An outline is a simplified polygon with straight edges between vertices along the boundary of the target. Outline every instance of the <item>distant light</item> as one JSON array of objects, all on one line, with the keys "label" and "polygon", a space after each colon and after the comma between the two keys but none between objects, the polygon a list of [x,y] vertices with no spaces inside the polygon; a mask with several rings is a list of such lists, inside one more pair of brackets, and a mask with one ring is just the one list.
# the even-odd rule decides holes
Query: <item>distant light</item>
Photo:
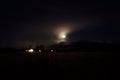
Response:
[{"label": "distant light", "polygon": [[39,50],[39,52],[42,52],[42,50]]},{"label": "distant light", "polygon": [[54,50],[51,50],[52,53]]},{"label": "distant light", "polygon": [[25,51],[28,52],[28,50]]},{"label": "distant light", "polygon": [[35,51],[33,49],[29,49],[28,51],[29,53],[33,53]]}]

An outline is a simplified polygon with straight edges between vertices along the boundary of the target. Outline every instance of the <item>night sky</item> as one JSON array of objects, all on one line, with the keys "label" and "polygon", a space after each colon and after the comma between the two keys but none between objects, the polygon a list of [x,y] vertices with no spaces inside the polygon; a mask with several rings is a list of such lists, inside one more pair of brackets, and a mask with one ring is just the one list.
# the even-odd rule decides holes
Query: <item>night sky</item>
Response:
[{"label": "night sky", "polygon": [[47,44],[51,44],[55,43],[60,40],[59,39],[58,37],[60,33],[64,32],[66,33],[66,37],[68,41],[87,40],[96,40],[101,41],[99,40],[114,41],[120,41],[120,36],[119,38],[120,33],[120,29],[119,24],[120,19],[119,2],[107,0],[99,0],[95,1],[95,0],[90,1],[84,0],[78,1],[80,2],[73,0],[74,1],[68,0],[69,1],[63,0],[65,1],[60,0],[56,0],[50,1],[52,0],[46,1],[40,1],[42,0],[36,1],[35,0],[29,1],[22,1],[17,0],[13,1],[9,0],[10,1],[4,1],[0,2],[0,37],[1,35],[0,42],[0,46],[7,46],[18,47],[30,45]]}]

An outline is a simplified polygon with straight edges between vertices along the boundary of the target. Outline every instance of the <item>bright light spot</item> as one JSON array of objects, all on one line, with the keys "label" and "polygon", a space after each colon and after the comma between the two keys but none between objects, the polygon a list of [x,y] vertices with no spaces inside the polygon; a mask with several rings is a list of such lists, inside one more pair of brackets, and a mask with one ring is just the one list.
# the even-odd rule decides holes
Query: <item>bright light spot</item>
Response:
[{"label": "bright light spot", "polygon": [[39,50],[39,52],[42,52],[42,50]]},{"label": "bright light spot", "polygon": [[29,53],[33,53],[35,51],[33,49],[29,49],[28,51]]},{"label": "bright light spot", "polygon": [[54,50],[51,50],[52,53]]},{"label": "bright light spot", "polygon": [[59,23],[56,25],[54,26],[56,26],[54,31],[53,31],[56,36],[55,40],[54,40],[56,43],[65,42],[67,41],[67,36],[73,29],[72,30],[73,26],[71,23],[65,23],[67,22],[63,23]]},{"label": "bright light spot", "polygon": [[61,32],[59,35],[60,40],[61,39],[65,39],[66,37],[66,33],[65,32]]},{"label": "bright light spot", "polygon": [[61,35],[61,38],[65,39],[66,37],[66,35]]}]

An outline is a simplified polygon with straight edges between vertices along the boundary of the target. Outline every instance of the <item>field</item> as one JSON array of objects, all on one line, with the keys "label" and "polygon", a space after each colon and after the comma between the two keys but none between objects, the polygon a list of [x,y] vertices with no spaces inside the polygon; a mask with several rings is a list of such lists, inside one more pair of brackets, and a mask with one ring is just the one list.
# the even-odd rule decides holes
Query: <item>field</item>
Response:
[{"label": "field", "polygon": [[0,58],[0,72],[2,73],[1,77],[2,75],[9,76],[7,75],[12,75],[13,78],[17,76],[19,76],[16,78],[26,77],[31,78],[32,76],[35,80],[35,78],[44,79],[48,79],[46,78],[59,80],[63,79],[67,80],[70,79],[74,79],[97,80],[103,80],[112,79],[113,73],[112,74],[113,66],[113,54],[109,52],[72,52],[50,52],[48,53],[41,53],[37,54],[33,53],[24,53],[17,55],[1,55]]}]

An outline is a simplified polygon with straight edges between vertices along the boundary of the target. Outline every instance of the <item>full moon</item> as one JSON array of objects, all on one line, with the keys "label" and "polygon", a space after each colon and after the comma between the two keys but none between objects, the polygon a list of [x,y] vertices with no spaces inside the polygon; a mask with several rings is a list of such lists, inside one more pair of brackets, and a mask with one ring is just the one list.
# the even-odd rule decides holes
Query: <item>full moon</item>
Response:
[{"label": "full moon", "polygon": [[61,38],[64,39],[66,38],[66,35],[61,35]]},{"label": "full moon", "polygon": [[63,39],[62,40],[66,38],[66,33],[65,32],[61,32],[59,35],[59,39]]},{"label": "full moon", "polygon": [[58,37],[58,41],[56,42],[65,42],[67,37],[67,33],[66,32],[62,32],[60,33],[59,33]]},{"label": "full moon", "polygon": [[71,27],[70,29],[71,25],[59,25],[55,30],[54,32],[56,36],[56,38],[55,42],[58,43],[63,42],[67,42],[67,36],[71,31]]}]

